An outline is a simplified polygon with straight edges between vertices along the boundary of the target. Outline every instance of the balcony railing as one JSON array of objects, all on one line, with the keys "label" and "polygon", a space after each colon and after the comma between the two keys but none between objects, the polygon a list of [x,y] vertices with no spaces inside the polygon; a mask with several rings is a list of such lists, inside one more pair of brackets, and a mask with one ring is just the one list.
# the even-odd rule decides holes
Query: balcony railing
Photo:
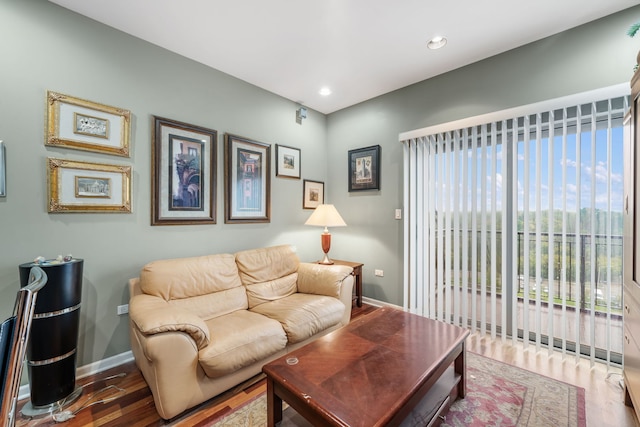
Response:
[{"label": "balcony railing", "polygon": [[[583,310],[591,307],[592,300],[594,300],[596,311],[606,312],[609,306],[612,312],[622,313],[622,275],[623,241],[620,235],[612,236],[580,234],[565,234],[564,244],[562,234],[555,233],[552,240],[553,248],[554,277],[549,281],[549,262],[544,262],[541,268],[541,281],[536,280],[535,275],[529,278],[529,295],[535,295],[537,283],[541,283],[541,300],[548,302],[550,291],[548,287],[552,285],[554,304],[565,302],[566,306],[579,307]],[[518,294],[523,296],[525,287],[524,266],[524,232],[518,232]],[[548,261],[549,245],[549,233],[541,233],[542,252]],[[536,239],[529,239],[530,249],[530,258],[535,255]],[[530,261],[530,272],[535,272],[535,261]]]},{"label": "balcony railing", "polygon": [[[553,248],[553,278],[549,278],[550,267],[549,256],[549,233],[540,233],[541,256],[542,262],[538,269],[536,262],[536,251],[537,239],[532,233],[529,239],[529,275],[525,277],[524,241],[526,233],[518,232],[517,246],[518,296],[523,298],[526,284],[528,288],[530,298],[535,298],[538,284],[541,284],[541,300],[549,304],[550,286],[553,286],[553,304],[565,304],[569,307],[579,307],[583,310],[589,310],[594,297],[596,311],[606,312],[609,306],[613,313],[621,314],[622,306],[622,278],[623,236],[619,235],[612,236],[581,234],[565,234],[555,233],[552,240]],[[496,288],[498,294],[502,294],[503,281],[501,276],[502,266],[501,241],[502,233],[497,231],[496,260]],[[487,277],[487,283],[491,283],[489,275],[492,255],[490,245],[483,249],[478,237],[476,253],[486,252],[486,265],[484,270]],[[477,257],[477,267],[472,269],[471,247],[468,258],[468,284],[475,270],[477,283],[481,283],[481,259]]]}]

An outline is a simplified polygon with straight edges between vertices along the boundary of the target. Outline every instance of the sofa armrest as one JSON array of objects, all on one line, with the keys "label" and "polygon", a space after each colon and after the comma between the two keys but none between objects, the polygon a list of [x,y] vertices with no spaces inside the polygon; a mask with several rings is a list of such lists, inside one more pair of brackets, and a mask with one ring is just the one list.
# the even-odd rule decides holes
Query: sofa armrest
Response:
[{"label": "sofa armrest", "polygon": [[353,270],[351,267],[340,265],[323,265],[315,263],[303,263],[299,263],[298,274],[298,283],[297,281],[298,292],[311,294],[331,296],[340,300],[345,307],[344,314],[340,324],[343,326],[349,323],[351,315],[352,298],[354,281]]},{"label": "sofa armrest", "polygon": [[169,419],[203,400],[198,398],[200,391],[198,385],[204,376],[198,362],[199,358],[199,352],[195,342],[186,332],[166,332],[149,335],[142,333],[131,320],[131,331],[130,335],[132,351],[134,355],[136,364],[141,371],[154,397],[156,410],[162,418]]},{"label": "sofa armrest", "polygon": [[353,270],[351,267],[339,265],[325,265],[314,263],[300,263],[298,270],[298,280],[297,282],[298,292],[312,294],[329,296],[339,298],[340,296],[342,284],[345,278],[351,275]]},{"label": "sofa armrest", "polygon": [[172,306],[161,298],[143,294],[134,296],[130,300],[130,308],[129,312],[131,321],[140,332],[146,335],[152,335],[164,332],[183,332],[187,334],[195,341],[196,345],[199,350],[205,347],[209,344],[210,337],[208,328],[203,320],[192,313],[186,310]]}]

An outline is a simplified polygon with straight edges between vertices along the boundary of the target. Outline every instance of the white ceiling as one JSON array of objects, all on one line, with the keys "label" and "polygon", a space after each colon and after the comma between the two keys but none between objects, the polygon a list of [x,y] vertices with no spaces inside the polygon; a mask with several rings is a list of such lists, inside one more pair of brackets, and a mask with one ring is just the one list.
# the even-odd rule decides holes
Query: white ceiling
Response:
[{"label": "white ceiling", "polygon": [[[613,13],[638,4],[638,0],[463,0],[438,2],[429,0],[294,0],[49,0],[56,4],[214,68],[323,113],[330,113],[380,95]],[[426,48],[426,41],[435,35],[445,35],[449,42],[444,49],[433,51]],[[329,86],[334,93],[323,98],[318,92],[322,86]]]}]

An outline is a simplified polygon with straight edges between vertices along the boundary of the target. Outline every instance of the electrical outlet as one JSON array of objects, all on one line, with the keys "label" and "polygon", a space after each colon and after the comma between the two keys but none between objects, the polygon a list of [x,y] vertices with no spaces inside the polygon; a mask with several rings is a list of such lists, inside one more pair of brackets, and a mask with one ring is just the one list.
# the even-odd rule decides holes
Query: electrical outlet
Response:
[{"label": "electrical outlet", "polygon": [[374,270],[374,275],[379,277],[383,277],[384,275],[384,274],[383,270],[377,269]]},{"label": "electrical outlet", "polygon": [[123,305],[121,305],[117,306],[117,315],[123,315],[128,313],[129,311],[129,305],[127,304]]}]

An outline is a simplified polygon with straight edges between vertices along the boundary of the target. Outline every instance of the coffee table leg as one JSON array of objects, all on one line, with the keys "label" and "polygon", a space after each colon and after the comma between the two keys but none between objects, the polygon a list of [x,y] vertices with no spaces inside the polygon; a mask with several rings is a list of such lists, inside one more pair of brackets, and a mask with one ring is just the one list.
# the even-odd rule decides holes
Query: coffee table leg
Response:
[{"label": "coffee table leg", "polygon": [[466,353],[464,340],[461,344],[461,351],[455,360],[454,367],[456,373],[460,375],[460,380],[458,384],[458,398],[464,398],[466,393]]},{"label": "coffee table leg", "polygon": [[274,383],[272,379],[267,376],[267,397],[268,423],[268,427],[273,427],[282,420],[282,399],[275,394]]}]

